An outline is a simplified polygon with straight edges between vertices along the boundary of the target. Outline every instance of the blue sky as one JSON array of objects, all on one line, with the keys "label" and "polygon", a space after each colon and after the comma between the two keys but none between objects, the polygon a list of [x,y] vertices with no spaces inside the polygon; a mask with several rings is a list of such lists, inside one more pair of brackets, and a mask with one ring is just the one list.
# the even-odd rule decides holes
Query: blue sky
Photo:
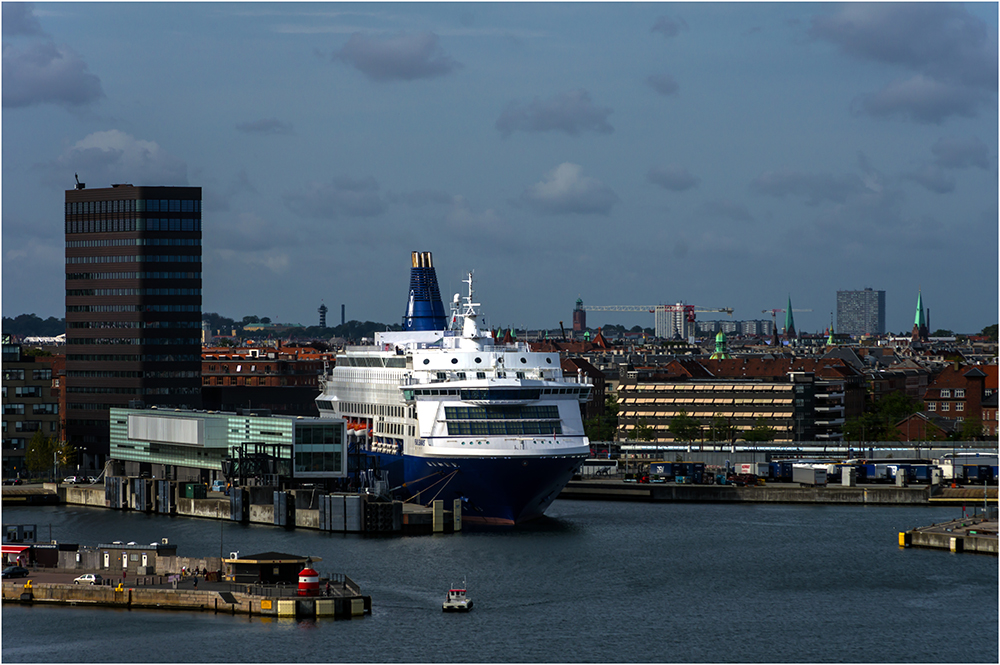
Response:
[{"label": "blue sky", "polygon": [[[515,3],[3,3],[2,201],[3,315],[64,316],[63,190],[72,189],[74,172],[87,184],[188,185],[203,187],[204,310],[238,318],[250,313],[311,326],[323,301],[337,323],[344,303],[348,319],[398,322],[405,309],[410,250],[432,251],[443,294],[461,291],[464,272],[475,269],[479,299],[492,326],[553,327],[569,322],[576,297],[591,305],[644,305],[679,302],[734,309],[734,319],[754,319],[792,299],[800,331],[826,328],[838,290],[885,289],[889,331],[910,330],[918,288],[931,312],[931,327],[974,332],[998,320],[997,4]],[[592,312],[587,323],[652,326],[652,315]]]}]

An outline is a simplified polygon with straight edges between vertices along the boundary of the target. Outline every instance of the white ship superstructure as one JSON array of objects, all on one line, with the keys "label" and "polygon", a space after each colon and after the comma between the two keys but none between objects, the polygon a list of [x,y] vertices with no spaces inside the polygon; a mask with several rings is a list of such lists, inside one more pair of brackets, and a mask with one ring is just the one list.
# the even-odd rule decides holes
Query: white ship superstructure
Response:
[{"label": "white ship superstructure", "polygon": [[409,498],[425,504],[434,499],[462,498],[466,520],[511,523],[541,515],[589,453],[589,443],[583,431],[580,403],[590,399],[590,380],[582,376],[563,377],[559,354],[532,352],[526,343],[500,344],[478,329],[471,274],[467,278],[468,293],[462,305],[456,293],[451,329],[377,333],[374,346],[349,347],[326,378],[322,393],[316,400],[322,417],[344,418],[356,447],[378,457],[381,469],[388,472],[390,486],[399,486]]}]

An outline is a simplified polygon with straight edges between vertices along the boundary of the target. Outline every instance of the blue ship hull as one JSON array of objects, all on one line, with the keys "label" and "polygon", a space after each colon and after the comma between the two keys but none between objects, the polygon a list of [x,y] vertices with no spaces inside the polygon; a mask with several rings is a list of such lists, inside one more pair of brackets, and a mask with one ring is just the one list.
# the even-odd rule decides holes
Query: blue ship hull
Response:
[{"label": "blue ship hull", "polygon": [[397,488],[397,499],[410,499],[425,505],[436,499],[444,501],[447,508],[455,498],[463,502],[463,520],[472,523],[512,525],[540,517],[580,467],[586,456],[511,458],[457,458],[435,459],[411,456],[394,456],[372,453],[380,459],[380,469],[388,472],[390,485]]}]

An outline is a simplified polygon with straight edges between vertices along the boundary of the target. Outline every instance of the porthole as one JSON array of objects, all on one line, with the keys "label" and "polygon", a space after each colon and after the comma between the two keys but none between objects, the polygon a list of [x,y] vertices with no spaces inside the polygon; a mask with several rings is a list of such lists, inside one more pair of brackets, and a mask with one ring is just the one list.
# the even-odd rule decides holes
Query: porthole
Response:
[{"label": "porthole", "polygon": [[522,364],[526,364],[526,358],[522,357],[521,356],[520,361]]},{"label": "porthole", "polygon": [[451,361],[452,364],[456,364],[458,363],[458,359],[456,358],[452,358]]},{"label": "porthole", "polygon": [[430,360],[426,358],[423,360],[423,364],[425,365],[429,364]]},{"label": "porthole", "polygon": [[478,364],[482,362],[480,361],[482,361],[480,357],[477,357],[473,360]]},{"label": "porthole", "polygon": [[546,361],[549,364],[551,364],[552,361],[550,357],[549,359],[547,356]]}]

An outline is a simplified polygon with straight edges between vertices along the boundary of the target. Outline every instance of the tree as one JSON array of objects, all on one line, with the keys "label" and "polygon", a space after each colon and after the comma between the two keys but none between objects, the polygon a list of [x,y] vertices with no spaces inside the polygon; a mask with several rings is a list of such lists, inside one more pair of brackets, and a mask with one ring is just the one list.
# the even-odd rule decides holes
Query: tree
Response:
[{"label": "tree", "polygon": [[712,437],[714,441],[728,441],[732,440],[734,433],[734,428],[728,418],[720,415],[716,415],[712,423],[711,429],[712,433]]},{"label": "tree", "polygon": [[952,330],[944,329],[939,329],[931,333],[929,337],[950,337],[954,336],[954,332]]},{"label": "tree", "polygon": [[776,435],[776,430],[768,424],[767,420],[763,416],[759,416],[755,422],[754,427],[745,433],[744,440],[752,442],[764,442],[773,441]]},{"label": "tree", "polygon": [[269,324],[272,322],[270,318],[271,317],[261,317],[259,322],[263,324]]},{"label": "tree", "polygon": [[966,441],[979,440],[984,438],[984,429],[980,420],[976,418],[963,420],[961,427],[953,433],[953,439],[960,441]]},{"label": "tree", "polygon": [[981,336],[984,336],[995,342],[998,341],[998,328],[1000,328],[1000,325],[996,324],[993,324],[988,326],[984,327],[980,333]]},{"label": "tree", "polygon": [[701,423],[687,414],[685,410],[681,410],[678,415],[672,418],[668,428],[674,439],[678,441],[692,441],[697,439],[701,430]]},{"label": "tree", "polygon": [[893,391],[876,401],[870,401],[862,415],[847,421],[844,428],[845,439],[849,441],[892,441],[899,440],[900,434],[895,425],[902,420],[924,408],[922,402],[911,397],[900,391]]},{"label": "tree", "polygon": [[53,463],[59,461],[53,456],[58,454],[58,444],[53,438],[44,436],[40,429],[36,431],[27,446],[25,462],[27,468],[33,475],[41,474],[53,468]]},{"label": "tree", "polygon": [[654,428],[650,426],[645,418],[641,418],[634,429],[632,439],[640,441],[652,441],[655,437],[655,433]]},{"label": "tree", "polygon": [[584,424],[586,436],[592,441],[613,441],[618,427],[618,406],[616,401],[612,395],[608,395],[605,402],[604,408],[604,412],[600,415],[588,420]]}]

